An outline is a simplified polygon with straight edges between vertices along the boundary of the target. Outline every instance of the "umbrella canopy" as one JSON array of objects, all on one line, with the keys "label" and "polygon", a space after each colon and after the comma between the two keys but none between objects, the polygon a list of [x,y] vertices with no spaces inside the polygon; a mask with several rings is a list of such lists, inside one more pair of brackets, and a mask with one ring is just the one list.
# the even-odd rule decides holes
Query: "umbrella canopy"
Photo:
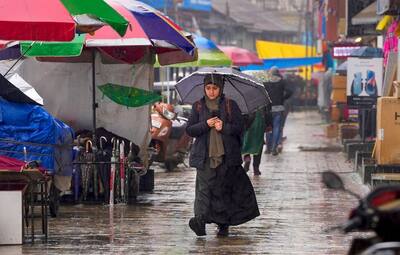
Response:
[{"label": "umbrella canopy", "polygon": [[151,104],[161,100],[161,96],[155,93],[145,90],[137,88],[124,86],[113,84],[105,84],[98,87],[103,93],[106,96],[118,104],[130,107],[139,107],[147,104]]},{"label": "umbrella canopy", "polygon": [[232,65],[232,62],[227,55],[226,55],[218,48],[214,42],[204,37],[195,34],[194,38],[194,42],[198,50],[198,56],[197,61],[188,62],[184,63],[171,65],[171,67],[228,67]]},{"label": "umbrella canopy", "polygon": [[[103,27],[97,31],[94,35],[77,35],[72,42],[35,42],[33,46],[31,42],[27,42],[21,43],[21,52],[26,52],[25,56],[54,57],[67,57],[80,56],[82,51],[83,47],[96,47],[103,53],[111,58],[119,60],[124,63],[132,64],[141,61],[145,55],[154,50],[158,54],[161,64],[175,63],[188,60],[183,60],[179,52],[183,52],[192,60],[196,55],[196,49],[194,43],[183,34],[181,28],[158,11],[138,1],[128,0],[115,0],[109,2],[111,6],[127,19],[133,27],[122,37],[109,27]],[[32,48],[27,51],[30,46]]]},{"label": "umbrella canopy", "polygon": [[91,32],[101,27],[106,23],[112,26],[120,35],[124,35],[128,25],[128,21],[102,0],[93,0],[89,1],[75,0],[37,0],[33,1],[27,0],[0,0],[0,40],[26,40],[49,41],[70,41],[75,37],[76,29],[82,32]]},{"label": "umbrella canopy", "polygon": [[229,98],[233,99],[238,105],[242,113],[247,114],[253,112],[259,108],[267,105],[270,101],[269,97],[262,83],[253,77],[231,68],[202,68],[179,81],[175,86],[178,93],[183,103],[192,104],[201,99],[204,95],[204,78],[206,74],[219,74],[224,76],[224,94]]},{"label": "umbrella canopy", "polygon": [[29,103],[34,104],[43,105],[43,100],[32,86],[28,84],[25,80],[15,73],[16,74],[8,75],[6,79],[4,76],[0,75],[0,96],[9,101],[20,103]]},{"label": "umbrella canopy", "polygon": [[256,54],[246,49],[232,46],[218,46],[232,61],[233,65],[237,66],[258,65],[262,65],[263,61],[262,60],[258,58]]}]

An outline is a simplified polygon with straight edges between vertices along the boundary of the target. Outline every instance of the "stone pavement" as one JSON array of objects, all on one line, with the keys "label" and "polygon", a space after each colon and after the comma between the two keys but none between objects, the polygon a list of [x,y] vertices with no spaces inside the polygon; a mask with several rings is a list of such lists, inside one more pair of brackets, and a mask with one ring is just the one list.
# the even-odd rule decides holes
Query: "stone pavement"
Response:
[{"label": "stone pavement", "polygon": [[251,168],[249,174],[257,194],[261,216],[250,222],[231,228],[231,235],[227,238],[216,238],[214,225],[207,226],[207,237],[197,237],[189,228],[187,223],[193,212],[195,170],[182,167],[170,174],[158,169],[154,193],[141,195],[137,205],[116,205],[111,214],[108,206],[91,205],[61,206],[59,218],[49,220],[50,238],[47,244],[38,243],[34,245],[0,247],[0,254],[159,254],[345,254],[351,240],[350,234],[346,236],[338,232],[325,232],[327,228],[343,223],[347,217],[351,208],[357,205],[358,200],[344,193],[327,190],[320,182],[320,173],[328,169],[340,173],[348,187],[360,195],[367,192],[367,188],[360,184],[360,178],[353,172],[351,164],[345,162],[344,154],[335,150],[311,151],[300,151],[298,146],[321,147],[338,147],[337,141],[325,139],[322,121],[317,112],[310,111],[290,114],[284,134],[289,138],[285,143],[283,153],[277,156],[263,155],[261,168],[262,176],[253,176]]}]

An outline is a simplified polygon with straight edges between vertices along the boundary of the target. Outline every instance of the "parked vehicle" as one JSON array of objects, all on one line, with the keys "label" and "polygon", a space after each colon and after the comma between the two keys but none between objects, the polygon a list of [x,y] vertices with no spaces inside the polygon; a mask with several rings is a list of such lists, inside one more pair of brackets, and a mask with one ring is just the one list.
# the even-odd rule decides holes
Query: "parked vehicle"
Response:
[{"label": "parked vehicle", "polygon": [[371,232],[375,233],[373,237],[354,238],[348,253],[350,255],[360,254],[364,255],[379,254],[400,254],[400,185],[381,186],[375,189],[363,198],[345,188],[341,178],[335,173],[329,171],[322,174],[323,183],[330,189],[341,190],[353,195],[359,199],[359,205],[351,211],[348,221],[343,225],[336,227],[347,233],[354,231]]},{"label": "parked vehicle", "polygon": [[153,106],[154,112],[151,116],[152,125],[151,130],[152,139],[150,145],[152,154],[150,163],[154,162],[159,162],[164,163],[167,170],[170,171],[174,169],[178,164],[183,163],[191,144],[192,138],[187,135],[185,130],[187,125],[187,118],[181,116],[177,116],[172,105],[164,103],[157,103]]}]

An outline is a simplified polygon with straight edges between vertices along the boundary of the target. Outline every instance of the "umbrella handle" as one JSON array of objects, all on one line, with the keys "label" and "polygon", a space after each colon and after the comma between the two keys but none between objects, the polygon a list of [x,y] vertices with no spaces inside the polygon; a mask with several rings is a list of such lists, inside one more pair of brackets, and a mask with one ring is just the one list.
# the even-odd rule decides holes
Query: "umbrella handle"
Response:
[{"label": "umbrella handle", "polygon": [[121,151],[122,146],[124,149],[125,145],[125,142],[122,140],[119,145],[120,151]]},{"label": "umbrella handle", "polygon": [[107,138],[103,136],[101,136],[100,139],[100,147],[102,151],[103,149],[103,139],[107,144]]},{"label": "umbrella handle", "polygon": [[130,148],[129,153],[132,153],[133,149],[133,142],[130,142],[129,150]]},{"label": "umbrella handle", "polygon": [[79,148],[80,146],[80,136],[79,134],[76,138],[76,144]]},{"label": "umbrella handle", "polygon": [[92,141],[88,140],[88,142],[87,140],[85,145],[86,149],[86,152],[89,153],[89,146],[90,144],[90,149],[94,150],[93,149],[93,145]]}]

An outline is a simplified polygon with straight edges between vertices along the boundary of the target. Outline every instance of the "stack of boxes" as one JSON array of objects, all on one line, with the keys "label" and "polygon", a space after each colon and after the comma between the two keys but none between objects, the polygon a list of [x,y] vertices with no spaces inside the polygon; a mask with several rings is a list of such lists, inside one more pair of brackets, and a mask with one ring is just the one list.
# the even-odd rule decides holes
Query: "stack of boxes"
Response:
[{"label": "stack of boxes", "polygon": [[378,165],[400,165],[400,88],[397,87],[393,97],[382,97],[378,99],[377,106],[377,134],[376,143],[375,158]]},{"label": "stack of boxes", "polygon": [[326,130],[326,134],[328,138],[336,138],[339,133],[339,123],[342,119],[342,109],[344,108],[339,106],[344,105],[347,101],[346,90],[347,76],[337,75],[332,76],[332,87],[331,98],[330,96],[331,102],[330,119],[332,123],[328,125]]}]

